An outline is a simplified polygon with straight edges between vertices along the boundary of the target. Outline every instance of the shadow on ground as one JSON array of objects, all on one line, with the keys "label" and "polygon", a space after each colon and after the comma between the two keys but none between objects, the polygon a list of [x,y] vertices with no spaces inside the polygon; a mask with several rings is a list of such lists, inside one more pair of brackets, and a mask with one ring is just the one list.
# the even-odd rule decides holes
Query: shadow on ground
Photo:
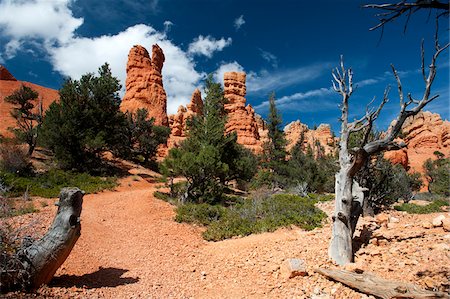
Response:
[{"label": "shadow on ground", "polygon": [[114,268],[101,268],[95,272],[89,274],[85,274],[80,276],[74,275],[63,275],[53,278],[49,285],[49,286],[54,287],[63,287],[65,288],[74,287],[90,289],[105,287],[116,287],[118,286],[136,283],[140,280],[137,276],[136,278],[130,277],[123,277],[121,276],[129,270]]}]

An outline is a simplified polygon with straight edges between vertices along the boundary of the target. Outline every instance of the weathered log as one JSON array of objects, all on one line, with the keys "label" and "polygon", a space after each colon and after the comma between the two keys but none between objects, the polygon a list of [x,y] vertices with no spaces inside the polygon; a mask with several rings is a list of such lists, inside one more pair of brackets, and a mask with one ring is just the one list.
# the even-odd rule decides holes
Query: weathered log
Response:
[{"label": "weathered log", "polygon": [[450,298],[447,294],[440,292],[435,292],[424,290],[413,284],[384,279],[374,275],[366,273],[360,274],[344,270],[334,269],[327,269],[317,268],[315,272],[342,283],[363,293],[373,295],[384,299],[397,298],[415,298],[419,299],[442,298]]},{"label": "weathered log", "polygon": [[82,206],[84,192],[77,188],[63,188],[60,194],[59,202],[57,203],[58,209],[52,225],[47,233],[39,240],[33,243],[23,251],[27,261],[31,279],[29,289],[33,290],[38,288],[42,285],[48,283],[52,279],[58,268],[62,265],[69,255],[81,233],[80,217]]}]

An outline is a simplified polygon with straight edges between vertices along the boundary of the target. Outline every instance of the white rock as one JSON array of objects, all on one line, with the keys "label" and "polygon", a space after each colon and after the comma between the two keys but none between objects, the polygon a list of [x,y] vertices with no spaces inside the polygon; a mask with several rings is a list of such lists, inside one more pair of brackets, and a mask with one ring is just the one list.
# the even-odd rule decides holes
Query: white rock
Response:
[{"label": "white rock", "polygon": [[398,223],[401,221],[397,218],[392,216],[389,218],[389,222],[392,223]]},{"label": "white rock", "polygon": [[442,223],[445,218],[445,216],[444,215],[440,215],[436,217],[432,220],[432,223],[435,228],[436,227],[442,226]]},{"label": "white rock", "polygon": [[291,278],[298,276],[307,276],[308,274],[306,270],[306,265],[304,260],[300,259],[288,259],[283,262],[283,263],[280,268],[281,275],[286,279]]}]

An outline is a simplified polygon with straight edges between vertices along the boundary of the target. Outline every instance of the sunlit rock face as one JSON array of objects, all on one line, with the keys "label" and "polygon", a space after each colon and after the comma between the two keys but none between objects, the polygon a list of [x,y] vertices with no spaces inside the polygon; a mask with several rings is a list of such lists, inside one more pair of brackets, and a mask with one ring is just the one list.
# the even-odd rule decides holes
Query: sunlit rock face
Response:
[{"label": "sunlit rock face", "polygon": [[186,107],[180,105],[176,114],[169,115],[169,126],[171,130],[171,134],[169,138],[167,143],[169,149],[174,147],[178,147],[181,143],[187,136],[188,132],[188,123],[194,116],[203,114],[203,103],[200,90],[198,88],[193,92],[190,103],[186,105]]},{"label": "sunlit rock face", "polygon": [[169,126],[167,114],[167,97],[163,86],[162,75],[162,70],[165,59],[162,49],[156,44],[152,46],[152,55],[151,59],[148,52],[143,46],[137,45],[131,48],[128,56],[126,86],[126,91],[120,107],[123,112],[127,111],[134,112],[139,109],[146,108],[149,114],[149,118],[154,118],[156,125]]},{"label": "sunlit rock face", "polygon": [[402,127],[402,132],[401,136],[403,140],[407,145],[406,149],[396,151],[392,151],[385,153],[385,158],[389,159],[391,162],[405,166],[412,171],[424,173],[423,164],[428,158],[436,159],[435,151],[441,152],[445,157],[449,157],[450,153],[450,122],[443,120],[439,114],[426,111],[421,111],[416,115],[407,119]]},{"label": "sunlit rock face", "polygon": [[316,154],[320,153],[325,154],[332,154],[335,150],[335,145],[337,141],[332,132],[330,125],[326,124],[322,124],[316,129],[309,129],[307,125],[303,124],[298,120],[288,124],[284,129],[285,135],[288,142],[287,146],[287,150],[290,151],[294,146],[297,142],[303,138],[303,149],[306,149],[308,146],[312,148]]},{"label": "sunlit rock face", "polygon": [[38,98],[34,101],[35,111],[36,113],[42,103],[43,111],[47,110],[51,103],[59,100],[59,95],[58,91],[53,89],[44,87],[36,84],[17,80],[5,67],[0,65],[0,131],[0,135],[11,137],[13,133],[7,128],[16,126],[16,120],[11,115],[11,110],[13,106],[5,101],[4,99],[18,89],[23,85],[31,88],[39,94]]},{"label": "sunlit rock face", "polygon": [[237,142],[256,153],[260,153],[262,150],[262,144],[260,138],[258,125],[254,110],[251,105],[246,105],[246,74],[242,72],[228,72],[224,74],[224,95],[228,102],[225,105],[225,109],[227,113],[226,133],[236,132],[237,136]]}]

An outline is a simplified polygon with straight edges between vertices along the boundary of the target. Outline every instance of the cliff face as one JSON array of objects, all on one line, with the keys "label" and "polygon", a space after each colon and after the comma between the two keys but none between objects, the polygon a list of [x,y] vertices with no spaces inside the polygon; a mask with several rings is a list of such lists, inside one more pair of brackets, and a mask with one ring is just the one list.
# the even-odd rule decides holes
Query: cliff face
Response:
[{"label": "cliff face", "polygon": [[167,107],[167,97],[163,85],[162,76],[161,72],[165,59],[162,49],[156,44],[152,46],[152,57],[150,58],[148,51],[143,47],[139,45],[134,46],[130,51],[128,56],[126,86],[126,92],[121,104],[121,110],[133,112],[140,108],[148,109],[149,117],[154,117],[156,125],[168,126]]},{"label": "cliff face", "polygon": [[405,149],[385,153],[385,157],[395,164],[402,164],[405,168],[409,168],[413,171],[423,173],[423,164],[428,158],[435,159],[434,151],[442,152],[446,157],[450,157],[450,122],[442,120],[439,114],[433,113],[426,111],[422,111],[415,116],[407,119],[402,128],[402,133],[403,141],[407,144],[407,148]]},{"label": "cliff face", "polygon": [[15,127],[16,123],[15,119],[11,116],[10,112],[13,107],[14,106],[4,101],[4,99],[15,91],[19,89],[23,85],[29,87],[36,91],[39,95],[38,99],[37,99],[34,104],[36,108],[41,100],[44,111],[48,108],[51,103],[59,100],[59,94],[57,90],[52,89],[48,88],[35,84],[23,81],[19,81],[15,79],[13,75],[4,67],[0,65],[0,131],[0,135],[7,136],[12,136],[10,130],[9,132],[8,127]]},{"label": "cliff face", "polygon": [[228,115],[228,118],[226,126],[226,133],[233,132],[233,131],[237,133],[237,142],[256,153],[262,152],[262,145],[260,141],[259,131],[254,110],[251,105],[246,105],[246,101],[245,97],[246,93],[246,74],[238,72],[228,72],[224,74],[224,95],[228,102],[225,106],[225,109]]},{"label": "cliff face", "polygon": [[169,138],[167,143],[169,149],[175,147],[179,146],[182,141],[187,137],[188,130],[187,126],[189,119],[196,115],[201,115],[203,112],[203,103],[200,90],[196,89],[192,95],[191,101],[186,107],[182,106],[179,107],[177,113],[173,115],[169,115],[169,126],[171,130],[171,134]]},{"label": "cliff face", "polygon": [[298,120],[288,124],[284,129],[285,135],[288,142],[287,146],[287,150],[290,151],[299,140],[303,137],[304,141],[303,142],[305,150],[309,145],[316,153],[318,149],[317,145],[323,148],[323,154],[330,154],[334,152],[337,139],[332,134],[330,126],[327,124],[321,124],[317,129],[313,130],[309,129],[307,125],[303,124]]}]

